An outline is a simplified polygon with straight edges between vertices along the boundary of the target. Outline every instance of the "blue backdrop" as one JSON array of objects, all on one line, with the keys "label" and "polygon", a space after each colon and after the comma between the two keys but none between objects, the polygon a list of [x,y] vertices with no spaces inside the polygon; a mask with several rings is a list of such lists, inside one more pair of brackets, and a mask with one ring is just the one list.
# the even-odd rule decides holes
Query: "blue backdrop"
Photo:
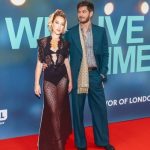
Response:
[{"label": "blue backdrop", "polygon": [[[63,1],[53,0],[42,0],[31,1],[27,0],[24,6],[18,7],[14,6],[8,1],[0,1],[0,86],[0,139],[33,134],[37,134],[39,127],[43,101],[36,98],[33,91],[34,85],[34,72],[36,63],[37,51],[37,46],[36,39],[40,37],[47,36],[49,33],[47,29],[47,18],[55,9],[62,9],[66,13],[68,20],[68,26],[69,28],[76,24],[77,24],[76,10],[77,0],[67,0]],[[131,0],[129,6],[129,1],[112,0],[115,6],[114,12],[109,16],[105,16],[104,11],[104,5],[109,1],[105,0],[100,1],[94,0],[92,1],[95,5],[95,13],[93,17],[93,23],[106,28],[109,41],[109,50],[110,54],[108,80],[105,86],[106,101],[108,109],[108,114],[109,122],[114,122],[145,117],[150,117],[150,86],[149,82],[150,72],[150,36],[149,32],[150,22],[150,13],[143,15],[138,11],[138,0]],[[91,119],[88,105],[86,102],[85,111],[85,125],[91,125]]]}]

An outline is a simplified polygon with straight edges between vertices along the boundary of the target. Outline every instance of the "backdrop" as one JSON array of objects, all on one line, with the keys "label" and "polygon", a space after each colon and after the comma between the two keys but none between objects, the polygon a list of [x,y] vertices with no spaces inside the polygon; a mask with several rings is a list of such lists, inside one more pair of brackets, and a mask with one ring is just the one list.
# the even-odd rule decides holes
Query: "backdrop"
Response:
[{"label": "backdrop", "polygon": [[[76,15],[76,6],[79,1],[75,0],[67,0],[63,1],[59,0],[40,0],[32,1],[28,0],[23,6],[18,7],[11,4],[9,0],[5,1],[0,1],[0,139],[33,134],[37,134],[38,132],[43,104],[43,100],[35,97],[34,92],[34,75],[37,53],[37,47],[36,38],[43,37],[49,35],[47,28],[47,16],[57,9],[62,9],[66,13],[68,20],[69,28],[77,24],[78,23]],[[150,85],[149,83],[150,71],[150,13],[143,15],[139,12],[138,8],[139,0],[134,0],[126,1],[113,0],[115,8],[113,13],[109,16],[105,16],[104,11],[104,6],[109,1],[103,0],[99,1],[93,0],[95,7],[95,12],[93,18],[93,23],[106,28],[109,44],[109,49],[110,55],[109,64],[108,81],[105,85],[106,102],[108,109],[108,116],[109,122],[115,122],[145,117],[150,117]],[[91,125],[91,119],[88,104],[86,102],[85,111],[85,125]]]}]

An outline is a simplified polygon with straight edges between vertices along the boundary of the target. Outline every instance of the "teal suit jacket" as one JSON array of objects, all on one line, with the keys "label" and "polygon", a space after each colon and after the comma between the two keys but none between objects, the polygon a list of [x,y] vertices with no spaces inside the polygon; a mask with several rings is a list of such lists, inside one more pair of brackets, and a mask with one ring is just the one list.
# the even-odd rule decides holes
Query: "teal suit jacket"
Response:
[{"label": "teal suit jacket", "polygon": [[[93,42],[93,48],[96,61],[99,73],[100,74],[104,75],[104,76],[106,80],[106,77],[108,69],[108,59],[109,55],[108,50],[108,43],[105,28],[97,26],[97,25],[92,24]],[[79,34],[79,25],[77,25],[68,30],[69,31],[65,34],[65,38],[70,44],[70,49],[69,47],[70,55],[70,62],[72,74],[73,82],[73,88],[76,88],[77,86],[78,76],[82,59],[82,51],[80,39]]]}]

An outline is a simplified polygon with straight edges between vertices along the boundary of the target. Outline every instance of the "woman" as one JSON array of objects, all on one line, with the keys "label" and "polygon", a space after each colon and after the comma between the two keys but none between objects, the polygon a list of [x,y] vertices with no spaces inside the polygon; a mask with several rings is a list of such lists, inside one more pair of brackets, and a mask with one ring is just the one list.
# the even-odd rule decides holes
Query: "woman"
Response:
[{"label": "woman", "polygon": [[40,130],[39,141],[39,150],[64,150],[65,144],[67,138],[71,132],[71,122],[69,104],[69,97],[68,93],[72,90],[72,82],[70,66],[68,58],[68,43],[63,40],[62,36],[65,32],[67,28],[67,22],[65,14],[62,10],[56,10],[49,18],[48,23],[48,27],[51,32],[51,36],[45,37],[38,40],[38,45],[39,47],[37,63],[35,73],[35,94],[40,97],[41,91],[40,85],[39,83],[42,70],[42,64],[46,62],[47,66],[44,70],[44,79],[43,83],[44,101],[44,106],[41,124]]}]

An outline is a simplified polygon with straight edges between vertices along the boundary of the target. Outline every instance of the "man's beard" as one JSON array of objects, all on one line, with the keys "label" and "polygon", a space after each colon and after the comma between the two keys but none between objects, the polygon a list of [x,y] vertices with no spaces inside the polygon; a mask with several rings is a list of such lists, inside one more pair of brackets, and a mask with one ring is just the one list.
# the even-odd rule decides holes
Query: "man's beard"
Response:
[{"label": "man's beard", "polygon": [[83,24],[87,23],[90,19],[90,17],[87,17],[86,19],[82,21],[81,19],[81,22],[79,18],[78,20],[79,22]]}]

